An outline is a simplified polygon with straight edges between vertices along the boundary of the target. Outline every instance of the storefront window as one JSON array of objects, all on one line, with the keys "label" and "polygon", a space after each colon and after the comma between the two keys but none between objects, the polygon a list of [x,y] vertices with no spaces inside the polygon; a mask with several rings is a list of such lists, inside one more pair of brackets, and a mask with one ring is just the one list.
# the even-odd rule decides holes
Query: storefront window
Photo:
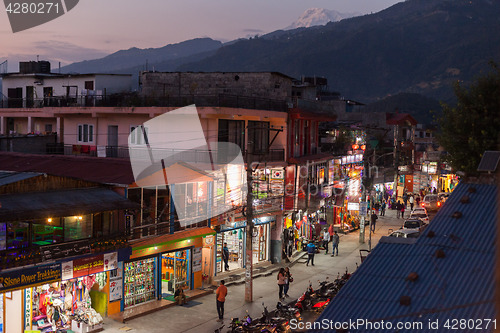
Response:
[{"label": "storefront window", "polygon": [[139,304],[156,299],[156,258],[149,258],[147,259],[139,260],[127,263],[125,263],[124,268],[125,307],[128,307]]},{"label": "storefront window", "polygon": [[244,257],[243,246],[245,238],[245,232],[244,228],[240,228],[232,230],[223,232],[217,234],[217,272],[225,271],[224,266],[224,262],[222,258],[222,252],[224,244],[226,242],[228,247],[229,253],[229,258],[228,262],[230,270],[236,269],[244,267],[243,265],[244,261],[243,262]]},{"label": "storefront window", "polygon": [[[95,309],[99,304],[93,296],[105,287],[107,283],[107,272],[99,273],[74,279],[44,285],[32,288],[27,288],[24,293],[25,315],[26,315],[25,328],[45,332],[50,332],[54,326],[58,331],[75,330],[79,327],[86,326],[96,329],[102,324],[103,320],[102,316]],[[93,288],[96,284],[98,287]]]},{"label": "storefront window", "polygon": [[91,215],[85,215],[81,216],[63,217],[64,229],[64,241],[80,240],[78,239],[92,238],[92,226]]},{"label": "storefront window", "polygon": [[[63,241],[63,230],[62,226],[38,224],[33,223],[32,228],[32,245],[38,246],[49,245],[53,243],[58,243]],[[60,219],[53,218],[51,224],[60,224]]]},{"label": "storefront window", "polygon": [[191,250],[181,250],[162,254],[161,274],[162,282],[162,293],[173,294],[176,288],[190,289],[191,264],[190,255]]},{"label": "storefront window", "polygon": [[7,227],[6,223],[0,223],[0,250],[5,250],[7,245]]},{"label": "storefront window", "polygon": [[23,222],[7,222],[6,239],[6,247],[7,249],[27,247],[29,246],[29,223]]}]

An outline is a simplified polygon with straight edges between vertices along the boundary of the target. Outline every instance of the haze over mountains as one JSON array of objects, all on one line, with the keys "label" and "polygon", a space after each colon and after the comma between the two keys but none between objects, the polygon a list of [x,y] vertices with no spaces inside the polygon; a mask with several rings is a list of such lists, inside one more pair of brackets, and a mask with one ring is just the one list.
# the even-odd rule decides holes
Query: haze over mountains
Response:
[{"label": "haze over mountains", "polygon": [[77,63],[64,67],[63,72],[112,72],[137,74],[137,70],[145,70],[147,60],[149,70],[164,71],[277,71],[295,77],[316,75],[328,78],[329,87],[347,97],[365,103],[401,93],[417,93],[440,100],[450,101],[454,96],[451,84],[457,81],[469,82],[482,72],[489,69],[488,63],[491,59],[500,63],[500,0],[408,0],[373,14],[349,18],[319,26],[278,31],[259,37],[240,40],[225,44],[206,38],[192,40],[155,49],[133,49],[117,52],[101,59]]}]

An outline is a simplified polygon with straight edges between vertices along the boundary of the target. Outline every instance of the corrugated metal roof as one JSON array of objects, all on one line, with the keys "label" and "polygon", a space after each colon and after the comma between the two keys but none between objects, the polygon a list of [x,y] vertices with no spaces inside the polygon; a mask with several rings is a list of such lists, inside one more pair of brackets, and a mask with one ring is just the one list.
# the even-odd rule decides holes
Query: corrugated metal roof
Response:
[{"label": "corrugated metal roof", "polygon": [[94,212],[128,209],[137,209],[141,206],[125,198],[113,191],[105,188],[87,188],[85,189],[78,189],[44,192],[37,192],[16,194],[0,195],[0,221],[11,221],[35,219],[41,219],[51,217],[61,217],[68,216],[83,215]]},{"label": "corrugated metal roof", "polygon": [[20,181],[35,177],[42,175],[41,173],[23,172],[25,173],[14,172],[4,171],[0,171],[0,186],[11,184]]},{"label": "corrugated metal roof", "polygon": [[477,169],[477,171],[483,171],[494,172],[496,169],[499,163],[500,159],[500,151],[485,151],[479,165]]},{"label": "corrugated metal roof", "polygon": [[[422,322],[424,326],[420,331],[430,331],[428,325],[429,321],[439,320],[440,326],[435,332],[449,331],[442,326],[449,319],[495,319],[494,294],[495,290],[496,238],[496,211],[498,203],[496,186],[460,183],[442,208],[415,244],[407,244],[379,243],[335,298],[315,322],[320,323],[324,320],[339,323],[361,320],[392,322],[392,329],[366,326],[350,327],[349,332],[366,332],[397,331],[396,326],[397,322]],[[400,296],[409,296],[412,302],[409,306],[400,305]],[[411,271],[418,273],[418,279],[413,282],[406,280]],[[436,250],[441,250],[444,254],[444,258],[437,258]],[[310,332],[324,332],[319,329]]]},{"label": "corrugated metal roof", "polygon": [[71,177],[93,182],[108,184],[114,184],[127,185],[131,184],[135,181],[129,159],[87,157],[79,156],[53,155],[42,155],[6,152],[0,152],[0,169],[5,171],[32,172],[46,173],[51,175]]}]

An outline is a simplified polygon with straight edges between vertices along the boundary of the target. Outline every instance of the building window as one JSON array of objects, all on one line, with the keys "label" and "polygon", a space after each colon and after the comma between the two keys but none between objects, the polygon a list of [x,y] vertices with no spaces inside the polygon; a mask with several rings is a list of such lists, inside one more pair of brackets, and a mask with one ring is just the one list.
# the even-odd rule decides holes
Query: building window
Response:
[{"label": "building window", "polygon": [[244,130],[245,122],[242,120],[233,120],[219,119],[218,140],[220,142],[228,142],[233,143],[239,146],[243,152],[244,149],[244,144],[245,128]]},{"label": "building window", "polygon": [[[147,127],[143,127],[142,125],[133,125],[130,128],[129,144],[139,145],[148,144],[149,142],[149,131]],[[143,131],[144,128],[144,133]]]},{"label": "building window", "polygon": [[52,124],[45,124],[45,132],[49,133],[52,132]]},{"label": "building window", "polygon": [[269,134],[270,124],[269,122],[255,121],[248,121],[248,143],[250,152],[256,154],[266,154],[269,150]]},{"label": "building window", "polygon": [[90,143],[94,142],[94,125],[90,124],[79,124],[78,127],[78,137],[77,141],[83,143]]}]

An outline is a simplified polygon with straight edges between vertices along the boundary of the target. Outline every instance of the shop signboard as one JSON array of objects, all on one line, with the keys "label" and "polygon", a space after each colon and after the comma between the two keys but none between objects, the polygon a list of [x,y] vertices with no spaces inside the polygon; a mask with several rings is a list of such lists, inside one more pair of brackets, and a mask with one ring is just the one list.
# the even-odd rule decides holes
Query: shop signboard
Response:
[{"label": "shop signboard", "polygon": [[118,268],[110,271],[110,292],[109,290],[110,298],[110,302],[116,301],[122,299],[123,280],[122,277],[123,266],[123,262],[119,262],[118,264]]},{"label": "shop signboard", "polygon": [[116,269],[118,266],[118,259],[117,252],[111,252],[113,253],[101,254],[94,256],[84,258],[76,259],[72,261],[64,262],[62,265],[62,280],[66,280],[74,278],[81,277],[105,271]]},{"label": "shop signboard", "polygon": [[196,272],[198,272],[202,270],[202,249],[201,247],[197,247],[193,249],[193,262],[192,269],[193,273]]},{"label": "shop signboard", "polygon": [[0,333],[3,333],[4,331],[3,327],[4,319],[4,295],[2,294],[0,294]]},{"label": "shop signboard", "polygon": [[[362,216],[367,216],[367,202],[361,202],[359,205],[359,215]],[[349,206],[349,203],[348,204]]]},{"label": "shop signboard", "polygon": [[24,301],[25,309],[25,317],[24,315],[25,321],[24,326],[25,330],[29,330],[31,329],[32,315],[32,306],[33,298],[32,300],[33,295],[32,290],[31,288],[27,288],[24,290],[25,302]]},{"label": "shop signboard", "polygon": [[74,256],[86,254],[91,252],[90,240],[79,240],[81,241],[76,241],[57,244],[45,246],[40,246],[40,251],[42,255],[42,260],[45,261]]},{"label": "shop signboard", "polygon": [[360,209],[360,205],[359,203],[349,202],[348,203],[348,210],[359,211]]},{"label": "shop signboard", "polygon": [[9,272],[0,272],[0,293],[3,293],[7,291],[20,290],[29,287],[59,281],[61,280],[61,263],[47,265],[37,266]]}]

